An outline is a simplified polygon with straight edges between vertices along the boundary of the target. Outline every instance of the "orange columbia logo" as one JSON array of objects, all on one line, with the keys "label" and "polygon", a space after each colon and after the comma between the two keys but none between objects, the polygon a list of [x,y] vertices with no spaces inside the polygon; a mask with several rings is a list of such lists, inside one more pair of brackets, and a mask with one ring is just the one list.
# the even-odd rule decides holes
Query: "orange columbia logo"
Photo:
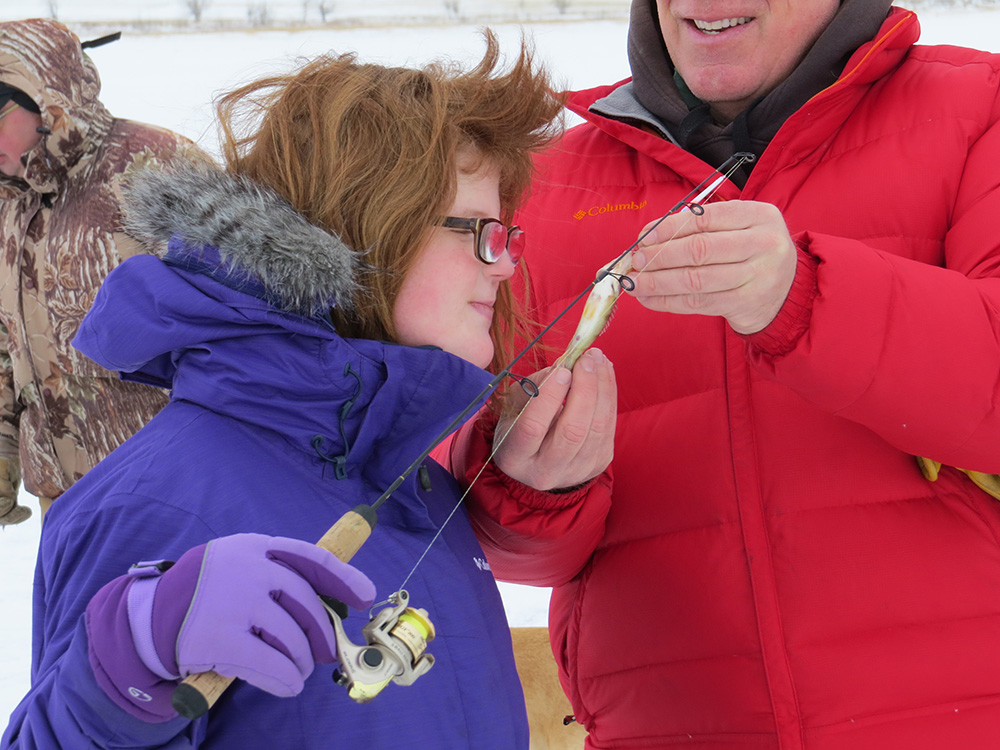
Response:
[{"label": "orange columbia logo", "polygon": [[640,203],[632,201],[625,203],[612,204],[608,203],[601,205],[594,206],[588,209],[580,209],[572,215],[577,220],[581,220],[587,217],[592,217],[620,211],[636,211],[645,207],[649,202],[645,200]]}]

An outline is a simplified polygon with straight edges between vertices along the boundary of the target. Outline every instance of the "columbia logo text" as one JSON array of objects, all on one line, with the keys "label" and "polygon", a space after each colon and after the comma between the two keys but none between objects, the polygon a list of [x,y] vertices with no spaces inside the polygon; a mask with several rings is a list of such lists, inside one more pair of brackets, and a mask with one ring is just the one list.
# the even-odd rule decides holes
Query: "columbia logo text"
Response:
[{"label": "columbia logo text", "polygon": [[581,209],[573,215],[575,219],[581,220],[587,217],[592,217],[620,211],[633,211],[642,210],[649,202],[645,200],[640,203],[632,201],[625,203],[619,203],[615,204],[607,203],[603,205],[594,206],[588,209]]},{"label": "columbia logo text", "polygon": [[474,557],[474,563],[480,570],[489,571],[491,570],[490,566],[487,560],[478,557]]}]

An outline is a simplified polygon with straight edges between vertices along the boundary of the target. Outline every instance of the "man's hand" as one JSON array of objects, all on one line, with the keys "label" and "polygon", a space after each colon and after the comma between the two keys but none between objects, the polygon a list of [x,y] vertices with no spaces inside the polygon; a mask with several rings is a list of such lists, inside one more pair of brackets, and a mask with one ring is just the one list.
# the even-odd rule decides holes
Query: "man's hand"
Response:
[{"label": "man's hand", "polygon": [[539,490],[561,489],[579,485],[602,473],[611,462],[617,411],[617,389],[612,365],[599,349],[589,349],[577,362],[572,372],[565,368],[547,368],[531,376],[532,381],[540,385],[540,394],[524,406],[529,397],[519,388],[512,388],[507,395],[503,412],[495,433],[494,446],[499,445],[494,457],[496,464],[505,474],[524,484]]},{"label": "man's hand", "polygon": [[676,313],[723,316],[737,333],[748,334],[762,330],[774,319],[786,298],[795,276],[797,259],[796,248],[779,210],[771,204],[746,201],[731,201],[704,206],[704,214],[695,215],[687,211],[668,217],[643,241],[633,257],[635,287],[630,293],[644,306],[652,310]]},{"label": "man's hand", "polygon": [[31,509],[18,504],[18,491],[21,479],[20,462],[15,458],[0,459],[0,526],[12,525],[20,523],[28,519],[31,515]]}]

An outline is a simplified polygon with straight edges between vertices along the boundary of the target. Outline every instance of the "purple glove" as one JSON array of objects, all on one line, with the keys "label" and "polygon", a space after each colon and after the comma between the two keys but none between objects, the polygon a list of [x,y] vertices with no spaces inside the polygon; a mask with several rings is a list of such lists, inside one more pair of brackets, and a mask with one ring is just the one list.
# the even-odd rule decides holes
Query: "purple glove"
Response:
[{"label": "purple glove", "polygon": [[138,563],[127,575],[104,586],[87,606],[87,623],[91,664],[104,691],[123,708],[146,721],[162,721],[176,716],[169,699],[177,680],[190,674],[213,670],[225,676],[238,677],[276,696],[297,695],[316,664],[336,661],[335,632],[317,595],[332,596],[355,608],[366,608],[374,599],[375,587],[364,574],[323,549],[301,540],[252,534],[241,534],[218,539],[190,550],[160,576],[164,564]]}]

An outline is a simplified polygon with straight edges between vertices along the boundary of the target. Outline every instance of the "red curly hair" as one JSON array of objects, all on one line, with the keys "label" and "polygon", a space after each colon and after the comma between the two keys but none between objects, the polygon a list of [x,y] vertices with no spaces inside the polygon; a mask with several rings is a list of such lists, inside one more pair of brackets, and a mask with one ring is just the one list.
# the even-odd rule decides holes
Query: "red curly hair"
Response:
[{"label": "red curly hair", "polygon": [[[546,147],[557,134],[562,98],[553,92],[546,73],[535,65],[531,49],[523,41],[517,60],[507,70],[501,70],[499,45],[493,32],[485,31],[486,55],[469,71],[451,63],[436,62],[419,69],[359,63],[353,54],[319,57],[295,72],[252,82],[221,97],[217,103],[223,151],[228,170],[272,187],[308,220],[341,236],[350,246],[367,251],[367,271],[353,311],[333,310],[334,323],[342,336],[395,340],[392,311],[401,284],[431,228],[437,225],[455,196],[457,169],[471,166],[458,157],[473,152],[481,161],[499,172],[502,218],[507,224],[526,195],[532,175],[532,154]],[[509,281],[498,291],[493,328],[494,356],[491,368],[496,373],[509,359],[515,338],[523,334],[524,318],[516,312]]]}]

